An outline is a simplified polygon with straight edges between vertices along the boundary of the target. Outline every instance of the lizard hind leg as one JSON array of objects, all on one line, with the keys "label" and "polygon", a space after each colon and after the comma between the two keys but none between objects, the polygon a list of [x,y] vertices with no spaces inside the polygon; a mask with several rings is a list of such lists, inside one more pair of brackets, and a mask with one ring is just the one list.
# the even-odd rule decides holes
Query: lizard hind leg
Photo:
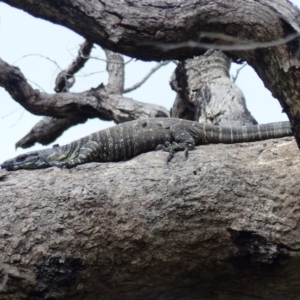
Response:
[{"label": "lizard hind leg", "polygon": [[169,141],[168,141],[163,144],[165,145],[159,144],[158,144],[155,150],[155,151],[162,150],[168,152],[171,146],[172,146]]},{"label": "lizard hind leg", "polygon": [[179,127],[175,125],[170,128],[171,133],[173,141],[172,144],[167,141],[164,145],[160,144],[156,147],[156,150],[162,150],[170,153],[169,154],[166,160],[167,164],[172,159],[176,151],[184,151],[185,158],[187,159],[189,150],[193,149],[195,145],[195,141],[191,134],[185,129],[181,126]]},{"label": "lizard hind leg", "polygon": [[192,150],[195,146],[195,141],[192,135],[184,128],[175,125],[170,128],[171,134],[174,141],[172,145],[173,152],[182,151],[184,151],[184,155],[186,159],[188,158],[188,154],[189,150]]}]

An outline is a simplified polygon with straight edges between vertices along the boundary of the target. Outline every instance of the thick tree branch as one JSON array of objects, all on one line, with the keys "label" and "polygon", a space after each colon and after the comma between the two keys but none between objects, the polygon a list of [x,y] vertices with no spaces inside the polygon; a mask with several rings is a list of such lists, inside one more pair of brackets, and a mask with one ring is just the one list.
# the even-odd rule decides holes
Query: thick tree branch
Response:
[{"label": "thick tree branch", "polygon": [[[61,1],[59,6],[54,5],[51,0],[44,0],[36,5],[28,0],[4,0],[3,2],[25,10],[31,14],[65,26],[84,36],[88,36],[98,44],[115,52],[120,52],[128,55],[147,60],[176,59],[185,59],[200,52],[196,48],[182,47],[168,51],[168,49],[160,49],[155,46],[155,42],[177,43],[195,41],[200,42],[199,37],[201,33],[209,34],[204,37],[214,44],[222,44],[235,43],[248,40],[258,42],[278,40],[278,35],[275,31],[274,25],[282,28],[282,19],[292,27],[294,31],[299,32],[299,13],[295,7],[283,0],[269,1],[263,0],[246,3],[240,0],[234,2],[219,0],[212,3],[203,0],[196,2],[183,0],[177,1],[172,4],[167,1],[160,1],[155,4],[150,1],[142,1],[120,2],[116,0],[103,3],[99,1],[93,8],[89,3],[79,0],[73,1],[67,0]],[[65,18],[70,12],[72,7],[72,14],[76,21],[72,18]],[[93,14],[89,14],[90,9],[97,9]],[[247,12],[250,16],[245,19]],[[152,47],[148,42],[153,41]],[[238,29],[233,24],[238,24]],[[251,23],[247,20],[251,17]],[[262,32],[268,28],[268,32]],[[250,11],[255,7],[255,11]]]},{"label": "thick tree branch", "polygon": [[10,93],[11,97],[19,103],[26,109],[30,111],[27,107],[29,107],[31,102],[35,102],[35,98],[39,96],[39,91],[33,89],[24,76],[18,68],[10,65],[5,62],[0,58],[0,85],[5,88],[8,93]]},{"label": "thick tree branch", "polygon": [[225,295],[227,299],[297,299],[300,293],[298,263],[300,255],[299,201],[300,185],[297,178],[300,165],[298,150],[292,138],[244,144],[199,146],[185,162],[182,153],[177,153],[170,165],[165,164],[166,152],[153,152],[144,154],[126,162],[101,164],[93,163],[79,166],[71,170],[53,168],[32,171],[0,172],[1,205],[0,212],[1,259],[7,270],[12,267],[35,281],[21,280],[16,276],[9,275],[6,285],[1,292],[1,298],[23,295],[23,297],[90,299],[221,299]]},{"label": "thick tree branch", "polygon": [[[60,6],[50,0],[34,2],[27,0],[5,0],[4,2],[27,11],[33,15],[70,28],[90,40],[107,49],[145,60],[163,60],[191,58],[196,55],[203,54],[204,50],[197,47],[189,47],[190,43],[202,43],[216,45],[239,45],[239,41],[248,41],[248,44],[280,41],[277,46],[246,51],[234,49],[226,51],[232,58],[246,60],[262,79],[265,85],[280,102],[284,110],[289,117],[299,146],[300,144],[300,82],[299,38],[286,44],[281,43],[282,39],[300,34],[300,23],[299,10],[286,0],[259,0],[243,1],[219,0],[211,2],[203,0],[193,1],[180,0],[175,2],[165,1],[154,2],[149,0],[124,2],[116,0],[101,2],[89,2],[78,0],[68,0],[60,1]],[[172,48],[156,46],[163,44],[171,44]],[[181,43],[184,47],[174,47],[176,43]],[[205,33],[206,37],[200,38],[201,33]]]},{"label": "thick tree branch", "polygon": [[[89,58],[89,56],[93,47],[93,43],[86,40],[80,47],[79,52],[78,50],[78,55],[68,68],[60,72],[57,77],[55,82],[55,86],[54,90],[57,92],[68,92],[70,87],[74,84],[75,80],[73,75],[78,72],[81,68],[83,68],[85,64]],[[72,79],[72,81],[69,80]]]},{"label": "thick tree branch", "polygon": [[[51,117],[45,117],[34,126],[28,134],[16,143],[16,147],[27,148],[32,146],[37,142],[46,145],[52,142],[66,130],[75,125],[83,123],[87,120],[87,116],[79,116],[75,117],[70,115],[68,118],[61,118],[59,119]],[[108,94],[119,94],[122,92],[124,83],[124,66],[123,57],[108,50],[105,50],[107,58],[107,68],[109,75],[109,79],[105,89],[109,91]],[[82,68],[88,59],[87,55],[89,55],[93,45],[92,43],[85,41],[81,46],[79,51],[79,56],[75,59],[68,69],[61,72],[58,76],[55,89],[58,93],[64,90],[68,91],[69,87],[69,83],[68,79],[73,78],[73,74]]]},{"label": "thick tree branch", "polygon": [[113,120],[117,123],[128,121],[141,117],[165,117],[169,116],[168,110],[160,106],[140,102],[117,95],[111,94],[102,84],[97,88],[81,93],[60,93],[52,95],[35,90],[30,86],[21,72],[18,68],[10,65],[0,59],[0,85],[4,87],[10,94],[12,98],[30,112],[37,115],[41,115],[50,116],[58,118],[92,118],[97,117],[106,120]]},{"label": "thick tree branch", "polygon": [[72,118],[73,117],[68,118],[64,118],[58,119],[50,117],[45,117],[40,121],[32,128],[28,134],[16,143],[16,148],[20,147],[21,148],[28,148],[32,146],[37,142],[43,145],[47,145],[53,142],[65,131],[71,127],[75,125],[83,123],[87,121],[87,118],[82,117]]},{"label": "thick tree branch", "polygon": [[106,88],[112,92],[112,93],[121,95],[123,93],[125,76],[125,70],[124,59],[122,55],[113,52],[105,49],[103,49],[106,55],[107,61],[107,66],[106,68],[109,76],[108,78],[108,82],[106,86]]},{"label": "thick tree branch", "polygon": [[192,120],[210,124],[228,126],[226,125],[236,126],[240,126],[252,124],[258,124],[247,109],[244,96],[242,92],[229,77],[229,70],[231,61],[222,51],[210,50],[201,56],[181,61],[176,68],[171,81],[171,86],[177,93],[175,101],[171,113],[172,117],[175,117]]}]

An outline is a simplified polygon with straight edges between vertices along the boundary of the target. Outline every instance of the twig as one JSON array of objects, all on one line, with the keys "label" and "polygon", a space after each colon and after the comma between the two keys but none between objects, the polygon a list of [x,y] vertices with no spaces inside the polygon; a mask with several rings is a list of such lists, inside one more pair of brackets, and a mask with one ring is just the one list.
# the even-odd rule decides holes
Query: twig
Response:
[{"label": "twig", "polygon": [[218,33],[213,33],[203,32],[199,37],[209,37],[213,39],[221,38],[230,41],[234,41],[238,43],[232,45],[218,44],[197,42],[193,41],[189,41],[178,43],[168,43],[144,42],[143,45],[155,45],[156,47],[166,51],[188,47],[193,48],[213,49],[218,50],[229,51],[252,50],[260,48],[265,48],[272,47],[284,44],[293,40],[300,37],[300,33],[295,33],[283,38],[278,39],[274,41],[264,42],[255,42],[250,40],[242,41],[236,38],[226,35]]},{"label": "twig", "polygon": [[44,56],[40,54],[27,54],[29,55],[25,55],[15,61],[12,65],[14,65],[19,61],[24,58],[32,56],[39,56],[46,59],[47,60],[48,60],[57,66],[58,69],[62,70],[62,68],[58,65],[56,61],[53,60],[48,57]]},{"label": "twig", "polygon": [[25,110],[26,109],[23,109],[21,114],[15,123],[8,128],[13,128],[22,118],[24,114]]},{"label": "twig", "polygon": [[1,117],[1,119],[3,119],[11,115],[21,109],[21,107],[17,109]]},{"label": "twig", "polygon": [[235,83],[241,70],[246,66],[249,64],[245,63],[241,66],[241,67],[236,70],[236,75],[234,75],[236,76],[232,75],[232,81]]},{"label": "twig", "polygon": [[153,67],[145,77],[139,82],[135,84],[131,87],[126,89],[124,89],[123,93],[127,93],[132,91],[138,88],[148,80],[150,76],[154,73],[160,68],[170,63],[172,61],[166,61],[158,63],[157,63],[155,67]]},{"label": "twig", "polygon": [[80,46],[77,57],[76,57],[73,61],[66,69],[61,71],[57,76],[55,83],[55,87],[54,89],[57,93],[62,92],[68,92],[70,87],[72,87],[75,81],[74,74],[80,70],[81,69],[82,69],[86,62],[89,58],[89,55],[93,47],[93,43],[87,40],[85,40]]}]

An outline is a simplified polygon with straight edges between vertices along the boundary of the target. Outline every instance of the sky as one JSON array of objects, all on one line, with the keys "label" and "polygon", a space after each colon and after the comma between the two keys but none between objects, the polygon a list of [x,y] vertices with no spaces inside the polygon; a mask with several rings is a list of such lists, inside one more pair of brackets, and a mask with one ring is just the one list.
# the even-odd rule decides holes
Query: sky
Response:
[{"label": "sky", "polygon": [[[19,67],[29,82],[35,89],[39,89],[48,93],[54,93],[54,84],[57,74],[68,66],[77,54],[78,49],[84,38],[70,30],[63,27],[31,16],[25,12],[11,7],[0,2],[0,58],[9,63]],[[33,115],[28,112],[12,99],[4,89],[0,86],[0,163],[19,154],[34,150],[51,147],[55,144],[63,145],[94,132],[114,125],[114,123],[95,119],[88,120],[85,124],[80,124],[69,129],[53,143],[47,146],[43,146],[39,144],[27,149],[15,149],[15,143],[27,134],[31,129],[42,117]],[[248,108],[259,123],[266,123],[287,120],[286,114],[282,113],[281,108],[277,100],[273,98],[251,67],[247,66],[240,73],[236,83],[243,92],[245,96]],[[141,88],[125,95],[139,101],[157,104],[170,109],[175,98],[175,94],[171,89],[169,85],[170,78],[175,68],[174,64],[170,63],[156,72]],[[100,60],[106,58],[99,46],[95,46],[91,55],[96,59],[90,59],[83,70],[76,75],[76,82],[70,92],[81,92],[97,86],[101,83],[107,84],[106,64]],[[133,61],[125,66],[125,88],[129,87],[141,80],[156,63],[152,62]],[[235,75],[235,70],[241,66],[232,65],[231,73]],[[300,0],[293,0],[294,4],[300,7]]]}]

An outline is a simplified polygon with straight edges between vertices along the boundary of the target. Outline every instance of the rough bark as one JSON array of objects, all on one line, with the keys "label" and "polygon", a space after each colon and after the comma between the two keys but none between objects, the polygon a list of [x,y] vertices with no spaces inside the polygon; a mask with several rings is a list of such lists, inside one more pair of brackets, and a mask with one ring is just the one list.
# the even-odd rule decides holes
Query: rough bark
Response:
[{"label": "rough bark", "polygon": [[182,59],[188,58],[204,53],[204,49],[215,48],[226,51],[232,58],[246,60],[256,71],[266,86],[279,101],[290,119],[299,146],[300,142],[300,107],[298,99],[300,98],[299,70],[300,64],[299,53],[300,11],[289,2],[284,0],[252,0],[246,2],[242,0],[233,1],[229,0],[210,1],[206,0],[194,1],[179,0],[174,2],[166,0],[154,1],[149,0],[139,1],[98,1],[94,2],[78,0],[66,0],[56,1],[46,0],[35,2],[28,0],[5,0],[4,2],[27,11],[33,15],[70,28],[88,39],[107,49],[145,60]]},{"label": "rough bark", "polygon": [[[84,122],[87,119],[96,117],[105,120],[115,120],[116,124],[144,117],[169,117],[169,112],[164,107],[157,105],[140,102],[123,96],[117,93],[124,87],[120,87],[120,81],[111,77],[124,76],[123,72],[114,74],[111,61],[108,62],[110,70],[109,73],[109,82],[107,86],[101,84],[97,87],[81,93],[58,93],[53,95],[41,92],[32,88],[20,70],[16,67],[10,65],[0,59],[0,84],[9,92],[13,99],[23,106],[27,110],[32,113],[38,115],[52,116],[52,125],[48,127],[49,118],[43,120],[36,124],[34,128],[21,140],[17,142],[17,146],[25,148],[32,145],[38,141],[43,143],[54,140],[65,130],[71,126]],[[116,64],[118,70],[121,64]],[[59,120],[65,118],[70,120]],[[114,83],[119,85],[113,86]]]},{"label": "rough bark", "polygon": [[180,62],[176,68],[171,81],[171,86],[177,93],[175,101],[171,112],[171,116],[215,125],[232,126],[239,126],[257,124],[256,120],[252,116],[247,108],[244,96],[242,92],[229,77],[229,70],[231,61],[222,51],[209,50],[204,55],[190,59],[185,60]]},{"label": "rough bark", "polygon": [[168,116],[168,111],[163,107],[156,105],[144,103],[118,95],[112,94],[110,88],[107,88],[102,84],[96,88],[93,88],[88,91],[80,93],[60,93],[52,95],[35,90],[29,84],[19,69],[6,63],[0,59],[0,66],[1,70],[0,77],[0,84],[11,94],[14,99],[30,112],[37,115],[53,116],[58,118],[67,117],[98,117],[105,120],[113,120],[117,123],[132,120],[138,117],[143,117]]},{"label": "rough bark", "polygon": [[85,117],[79,117],[71,118],[73,117],[59,119],[50,117],[45,117],[40,121],[32,128],[28,134],[27,134],[15,144],[16,148],[28,148],[32,146],[37,142],[43,145],[47,145],[53,142],[66,130],[73,126],[81,123],[85,123],[88,119]]},{"label": "rough bark", "polygon": [[201,146],[192,152],[186,162],[180,152],[168,166],[164,161],[166,153],[160,152],[143,154],[127,162],[102,164],[93,163],[80,166],[70,170],[54,168],[32,171],[0,172],[0,226],[1,230],[0,253],[2,264],[2,275],[8,274],[6,285],[0,293],[2,299],[186,299],[298,299],[300,274],[299,269],[300,254],[299,202],[300,184],[298,178],[300,163],[298,151],[293,137],[247,144]]},{"label": "rough bark", "polygon": [[118,54],[108,50],[104,49],[107,59],[107,71],[109,76],[107,85],[106,86],[111,92],[111,93],[120,95],[123,93],[124,87],[125,75],[124,64],[124,60],[122,55]]},{"label": "rough bark", "polygon": [[[300,292],[299,253],[300,249],[299,216],[299,190],[298,173],[300,161],[298,151],[293,139],[285,139],[247,144],[202,146],[191,152],[187,162],[179,152],[169,165],[164,164],[167,153],[146,153],[126,162],[105,164],[87,164],[71,170],[52,168],[30,172],[22,171],[10,173],[0,170],[0,252],[2,276],[1,299],[213,299],[297,299]],[[185,1],[57,1],[9,0],[4,2],[23,9],[32,14],[73,29],[91,41],[111,50],[144,59],[183,59],[204,53],[206,46],[224,48],[232,58],[245,60],[256,69],[266,85],[280,101],[291,118],[297,135],[297,118],[299,109],[298,40],[268,48],[245,51],[248,46],[262,46],[256,42],[276,41],[295,33],[299,26],[298,11],[285,1]],[[151,114],[153,108],[112,93],[113,90],[103,85],[80,94],[60,93],[53,97],[33,90],[19,71],[12,67],[5,78],[4,64],[1,60],[0,82],[11,78],[10,92],[24,107],[34,105],[34,110],[49,116],[63,117],[70,116],[112,118],[118,122]],[[117,93],[121,92],[122,72],[109,71],[111,75],[116,74]],[[202,38],[203,32],[211,32],[210,36]]]}]

